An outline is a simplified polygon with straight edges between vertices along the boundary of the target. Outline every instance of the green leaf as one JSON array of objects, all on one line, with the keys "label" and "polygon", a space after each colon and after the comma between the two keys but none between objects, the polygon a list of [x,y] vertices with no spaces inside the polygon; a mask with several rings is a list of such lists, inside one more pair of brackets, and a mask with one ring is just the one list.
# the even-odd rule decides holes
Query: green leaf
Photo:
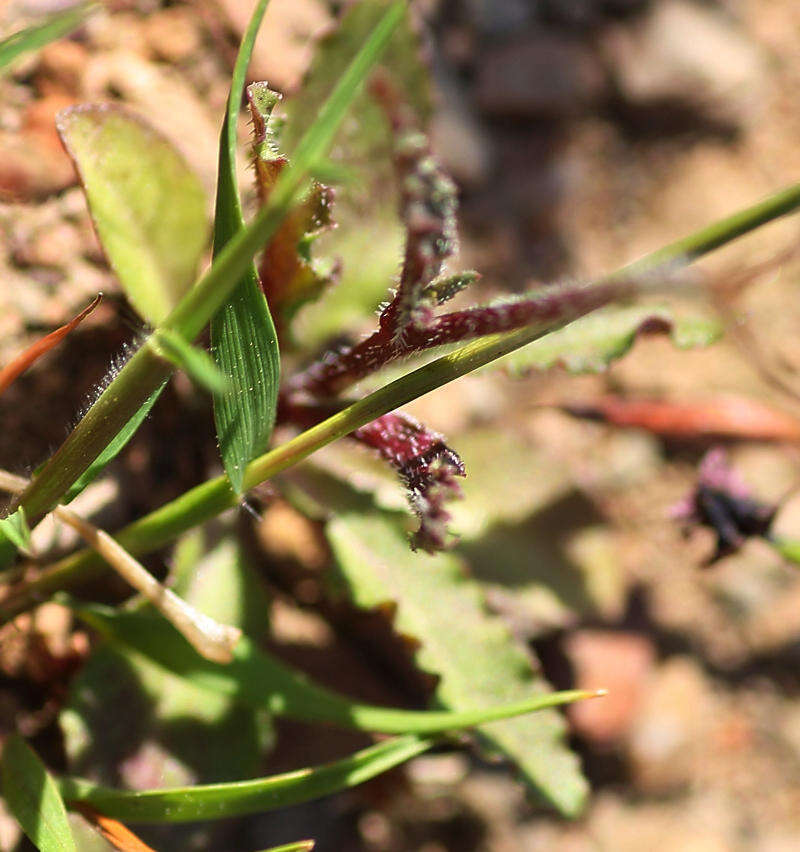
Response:
[{"label": "green leaf", "polygon": [[212,357],[204,350],[194,346],[187,341],[179,333],[166,329],[162,329],[155,332],[155,345],[167,360],[184,370],[190,378],[200,386],[212,392],[223,394],[229,390],[230,384],[228,377],[220,370]]},{"label": "green leaf", "polygon": [[263,852],[310,852],[314,849],[315,843],[313,840],[305,840],[283,845],[279,847],[274,847]]},{"label": "green leaf", "polygon": [[12,542],[17,549],[27,552],[30,550],[31,542],[31,533],[26,519],[24,507],[21,507],[12,514],[4,518],[0,519],[0,530],[8,540]]},{"label": "green leaf", "polygon": [[723,332],[720,322],[714,318],[679,314],[674,309],[661,306],[638,305],[627,307],[610,307],[599,310],[537,340],[494,362],[490,369],[502,367],[515,375],[522,375],[533,369],[547,369],[560,364],[573,373],[600,372],[612,361],[622,357],[630,350],[640,332],[648,327],[667,330],[673,343],[680,348],[702,347],[715,342]]},{"label": "green leaf", "polygon": [[75,6],[55,14],[42,23],[34,25],[13,34],[0,42],[0,69],[4,68],[25,52],[36,50],[68,34],[79,26],[82,21],[96,6],[92,3],[80,3]]},{"label": "green leaf", "polygon": [[[160,777],[164,785],[189,784],[199,781],[229,781],[255,775],[265,749],[273,742],[270,717],[265,707],[252,708],[221,693],[212,694],[189,681],[171,676],[164,669],[112,640],[97,647],[70,686],[69,699],[59,718],[72,771],[111,783],[120,777],[134,788],[142,775]],[[186,542],[174,590],[201,612],[260,636],[266,629],[267,598],[238,545],[228,536],[200,560],[190,553]],[[134,615],[146,624],[167,622],[146,607]]]},{"label": "green leaf", "polygon": [[[340,510],[327,526],[327,533],[340,573],[351,599],[359,606],[370,609],[388,605],[395,609],[394,624],[396,631],[420,641],[415,660],[423,670],[439,676],[435,697],[438,704],[456,710],[477,705],[489,706],[514,701],[535,691],[546,695],[549,686],[532,666],[529,655],[515,644],[505,624],[487,611],[480,586],[465,576],[462,565],[453,554],[426,555],[410,553],[404,531],[396,518],[377,511],[351,512]],[[576,759],[564,744],[565,724],[558,714],[547,710],[530,718],[500,721],[479,729],[482,738],[513,761],[525,782],[565,815],[576,815],[584,805],[588,789]]]},{"label": "green leaf", "polygon": [[36,754],[23,739],[13,734],[3,745],[1,770],[3,795],[9,808],[28,837],[40,852],[69,852],[76,849],[70,829],[64,804],[53,780]]},{"label": "green leaf", "polygon": [[[315,249],[318,254],[342,259],[341,278],[316,304],[301,309],[293,328],[303,345],[316,346],[358,324],[384,297],[394,277],[403,251],[404,231],[399,215],[399,205],[392,151],[392,133],[383,110],[371,93],[363,92],[353,103],[351,120],[344,125],[328,162],[320,162],[323,171],[336,177],[336,171],[349,176],[336,193],[335,217],[339,227],[318,237]],[[288,155],[304,130],[312,124],[318,110],[353,52],[362,44],[388,5],[380,0],[369,0],[349,6],[338,27],[317,45],[313,61],[300,92],[285,103],[287,120],[281,136]],[[424,125],[431,111],[429,72],[422,60],[418,36],[406,11],[381,59],[381,66]]]},{"label": "green leaf", "polygon": [[[224,467],[234,491],[241,494],[244,471],[248,463],[266,448],[274,425],[280,372],[280,357],[276,331],[256,274],[255,265],[251,263],[228,300],[214,317],[211,324],[212,352],[219,369],[229,382],[229,392],[214,395],[214,412],[217,436]],[[268,0],[260,0],[254,11],[237,56],[220,142],[219,167],[214,234],[214,255],[218,254],[233,236],[245,229],[236,177],[236,129],[247,69],[255,40]]]},{"label": "green leaf", "polygon": [[65,601],[81,619],[117,644],[134,651],[196,687],[229,696],[250,707],[266,709],[275,714],[309,722],[323,722],[375,732],[431,734],[473,726],[491,720],[502,719],[591,697],[589,693],[578,691],[517,695],[515,699],[505,704],[475,709],[476,702],[468,703],[457,712],[443,711],[411,711],[361,704],[315,684],[305,676],[264,651],[259,650],[248,636],[242,636],[235,649],[233,662],[219,665],[199,656],[184,638],[164,619],[145,613],[114,610],[104,606]]},{"label": "green leaf", "polygon": [[79,779],[65,778],[58,784],[66,801],[87,803],[106,815],[125,822],[172,823],[225,818],[269,811],[318,798],[362,783],[424,752],[435,743],[431,740],[410,735],[384,741],[335,762],[254,780],[168,789],[131,792],[104,787]]},{"label": "green leaf", "polygon": [[61,502],[65,504],[69,503],[89,485],[121,451],[126,445],[146,418],[166,385],[164,380],[159,387],[148,397],[136,413],[68,490],[63,497]]},{"label": "green leaf", "polygon": [[87,197],[94,224],[108,259],[132,305],[147,322],[157,325],[165,318],[193,283],[199,261],[207,239],[206,199],[200,180],[170,143],[141,120],[114,106],[86,104],[68,108],[58,114],[57,127],[64,144],[75,163]]}]

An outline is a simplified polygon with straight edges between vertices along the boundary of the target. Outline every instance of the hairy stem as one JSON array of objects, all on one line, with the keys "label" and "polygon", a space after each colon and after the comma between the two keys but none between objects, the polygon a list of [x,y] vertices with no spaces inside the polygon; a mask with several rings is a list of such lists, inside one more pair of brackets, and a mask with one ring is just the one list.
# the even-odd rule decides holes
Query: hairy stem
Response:
[{"label": "hairy stem", "polygon": [[[527,327],[510,332],[483,337],[416,370],[378,390],[253,461],[248,467],[244,479],[245,490],[251,488],[304,459],[320,448],[385,414],[457,378],[484,366],[552,330],[537,323],[533,328]],[[189,529],[236,505],[237,500],[225,477],[217,477],[198,486],[125,528],[116,536],[119,543],[132,554],[139,555],[157,548]],[[800,183],[640,259],[604,279],[606,283],[615,278],[628,277],[684,257],[695,259],[760,226],[800,207]],[[6,620],[29,608],[56,591],[74,586],[102,568],[102,563],[91,551],[81,551],[53,565],[33,581],[10,593],[2,603],[2,619]]]}]

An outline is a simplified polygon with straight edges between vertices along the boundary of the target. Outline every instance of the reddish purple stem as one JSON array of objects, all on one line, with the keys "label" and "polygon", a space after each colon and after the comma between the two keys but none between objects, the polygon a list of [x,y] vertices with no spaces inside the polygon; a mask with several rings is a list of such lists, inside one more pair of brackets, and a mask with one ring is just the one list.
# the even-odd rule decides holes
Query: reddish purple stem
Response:
[{"label": "reddish purple stem", "polygon": [[391,327],[382,320],[378,330],[358,344],[342,351],[330,354],[290,380],[286,389],[291,393],[303,392],[316,397],[332,397],[361,379],[396,360],[429,349],[448,344],[467,341],[483,336],[535,324],[541,326],[542,333],[552,330],[616,299],[623,298],[631,293],[633,286],[631,281],[621,279],[603,284],[551,286],[534,296],[493,305],[464,309],[433,318],[428,326],[408,326],[400,339],[394,339]]}]

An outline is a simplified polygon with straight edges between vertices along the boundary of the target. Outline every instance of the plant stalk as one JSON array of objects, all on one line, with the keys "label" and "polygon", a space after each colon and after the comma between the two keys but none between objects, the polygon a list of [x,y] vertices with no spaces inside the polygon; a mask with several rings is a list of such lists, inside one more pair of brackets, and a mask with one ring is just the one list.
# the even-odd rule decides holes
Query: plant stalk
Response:
[{"label": "plant stalk", "polygon": [[[485,365],[531,342],[554,328],[542,329],[539,325],[476,340],[394,381],[253,461],[245,471],[244,488],[249,489],[301,461],[322,447],[385,414],[433,390]],[[237,505],[238,499],[231,489],[226,477],[222,476],[203,483],[123,529],[116,537],[120,545],[135,556],[154,550],[195,526]],[[602,281],[687,258],[695,259],[755,229],[800,207],[800,184],[796,184],[640,259],[607,276]],[[30,608],[56,591],[71,588],[103,569],[103,561],[90,551],[84,550],[63,559],[48,568],[37,578],[16,591],[12,591],[2,603],[1,623]]]}]

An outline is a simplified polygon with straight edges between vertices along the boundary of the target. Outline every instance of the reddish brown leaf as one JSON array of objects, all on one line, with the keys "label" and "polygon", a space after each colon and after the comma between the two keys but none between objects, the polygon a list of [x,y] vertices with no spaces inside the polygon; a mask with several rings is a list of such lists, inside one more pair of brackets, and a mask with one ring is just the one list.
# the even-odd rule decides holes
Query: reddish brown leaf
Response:
[{"label": "reddish brown leaf", "polygon": [[800,420],[785,412],[752,399],[730,396],[687,402],[664,400],[627,399],[613,396],[604,396],[585,403],[570,403],[559,406],[564,410],[577,416],[600,419],[618,426],[642,428],[663,436],[688,439],[710,437],[773,441],[800,441]]},{"label": "reddish brown leaf", "polygon": [[[315,182],[305,200],[291,211],[264,250],[259,265],[258,272],[262,287],[273,313],[280,317],[281,313],[289,315],[304,302],[317,297],[335,278],[335,268],[323,269],[311,259],[310,242],[323,231],[331,227],[332,190]],[[254,83],[248,87],[247,94],[254,130],[253,156],[260,204],[266,204],[280,174],[289,161],[277,151],[275,132],[271,122],[272,112],[280,97],[268,88],[267,83]]]},{"label": "reddish brown leaf", "polygon": [[13,361],[0,371],[0,393],[6,390],[17,377],[26,370],[37,360],[57,345],[73,330],[95,309],[102,299],[102,294],[98,294],[91,304],[66,324],[38,340],[17,356]]},{"label": "reddish brown leaf", "polygon": [[153,848],[144,843],[131,831],[119,821],[103,815],[85,803],[75,803],[73,806],[113,847],[121,852],[157,852]]}]

